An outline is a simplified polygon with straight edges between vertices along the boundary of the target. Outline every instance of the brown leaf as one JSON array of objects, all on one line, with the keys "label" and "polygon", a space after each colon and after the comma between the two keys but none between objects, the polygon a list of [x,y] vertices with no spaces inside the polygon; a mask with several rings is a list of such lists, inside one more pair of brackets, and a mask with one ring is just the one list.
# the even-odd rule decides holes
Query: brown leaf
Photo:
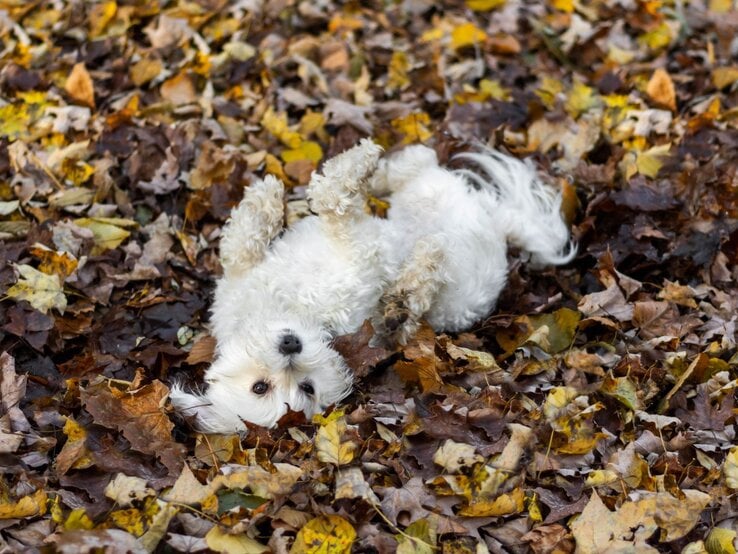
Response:
[{"label": "brown leaf", "polygon": [[94,110],[95,106],[95,98],[93,82],[84,64],[85,63],[77,63],[73,68],[66,81],[65,86],[65,90],[74,101],[87,106]]},{"label": "brown leaf", "polygon": [[169,389],[164,384],[156,380],[136,390],[123,391],[108,384],[107,380],[102,380],[81,389],[81,399],[85,408],[93,417],[97,424],[120,431],[131,444],[132,448],[146,454],[157,456],[173,475],[179,475],[183,462],[183,446],[173,441],[171,434],[174,426],[165,413],[163,407]]},{"label": "brown leaf", "polygon": [[674,84],[669,74],[664,70],[660,68],[655,70],[647,85],[646,91],[648,95],[657,105],[668,108],[673,111],[676,111],[676,94]]},{"label": "brown leaf", "polygon": [[193,365],[201,363],[209,363],[213,361],[216,346],[216,342],[215,338],[209,335],[201,335],[194,343],[186,359],[186,363]]},{"label": "brown leaf", "polygon": [[192,103],[197,100],[197,96],[195,88],[189,76],[185,73],[181,73],[163,82],[160,89],[162,98],[175,106],[178,106]]},{"label": "brown leaf", "polygon": [[370,321],[366,320],[358,331],[352,334],[340,336],[335,339],[333,343],[334,348],[342,355],[353,372],[355,377],[360,378],[364,377],[369,374],[370,370],[379,363],[387,359],[392,355],[392,351],[386,349],[380,346],[371,346],[370,343],[374,336],[374,331]]}]

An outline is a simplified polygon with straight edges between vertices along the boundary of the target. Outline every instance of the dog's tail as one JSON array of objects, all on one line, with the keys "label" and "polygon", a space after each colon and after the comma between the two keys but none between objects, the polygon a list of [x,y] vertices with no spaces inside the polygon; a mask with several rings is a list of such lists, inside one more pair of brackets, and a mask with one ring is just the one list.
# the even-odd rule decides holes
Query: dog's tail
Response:
[{"label": "dog's tail", "polygon": [[560,210],[562,199],[561,192],[542,182],[530,161],[524,161],[487,149],[482,152],[461,154],[456,157],[471,162],[476,170],[464,169],[456,171],[477,186],[490,192],[489,200],[491,213],[498,228],[504,232],[511,244],[530,253],[532,263],[536,265],[560,265],[571,261],[576,254],[576,248]]}]

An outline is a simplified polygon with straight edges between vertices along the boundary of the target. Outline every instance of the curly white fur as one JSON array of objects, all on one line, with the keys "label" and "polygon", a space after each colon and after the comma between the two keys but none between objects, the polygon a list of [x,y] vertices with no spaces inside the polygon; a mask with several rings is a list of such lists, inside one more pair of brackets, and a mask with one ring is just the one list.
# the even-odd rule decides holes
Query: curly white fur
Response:
[{"label": "curly white fur", "polygon": [[[271,427],[290,408],[311,415],[342,399],[351,391],[352,377],[342,358],[330,345],[334,336],[356,331],[368,317],[381,322],[383,308],[399,299],[408,314],[390,331],[401,343],[412,335],[423,317],[437,330],[459,331],[490,313],[507,279],[507,242],[528,251],[536,264],[560,264],[569,261],[575,253],[560,213],[561,194],[540,182],[531,164],[491,151],[460,156],[475,168],[453,171],[440,167],[434,151],[424,146],[411,146],[390,157],[379,160],[381,149],[368,139],[324,164],[322,173],[313,175],[307,192],[316,215],[305,218],[276,238],[282,227],[282,184],[271,176],[249,187],[223,232],[220,251],[225,274],[217,284],[211,322],[218,346],[216,359],[205,375],[208,387],[204,394],[192,394],[175,385],[170,396],[177,410],[194,417],[196,426],[204,432],[244,431],[243,420]],[[371,217],[364,209],[367,193],[388,194],[391,207],[386,219]]]}]

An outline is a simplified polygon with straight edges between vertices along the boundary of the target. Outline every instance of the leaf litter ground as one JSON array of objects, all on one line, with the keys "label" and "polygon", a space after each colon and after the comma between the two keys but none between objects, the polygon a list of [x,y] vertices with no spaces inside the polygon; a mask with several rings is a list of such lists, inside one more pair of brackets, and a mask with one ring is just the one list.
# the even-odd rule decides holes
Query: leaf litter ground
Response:
[{"label": "leaf litter ground", "polygon": [[[738,14],[728,0],[664,1],[481,0],[347,3],[294,1],[88,2],[0,1],[0,289],[0,457],[0,550],[5,551],[217,552],[735,552],[738,478],[735,407],[738,216],[738,72],[735,36]],[[166,402],[167,383],[179,375],[196,381],[213,355],[206,314],[215,277],[219,229],[249,182],[271,172],[288,183],[287,219],[306,214],[305,185],[313,169],[365,135],[391,150],[420,141],[435,147],[443,161],[482,142],[534,159],[564,189],[564,212],[572,223],[580,254],[568,267],[533,273],[513,255],[510,281],[496,312],[465,334],[437,336],[426,327],[402,350],[371,348],[369,327],[337,342],[361,380],[349,401],[312,421],[292,412],[273,430],[254,428],[246,438],[198,435],[173,416]],[[369,206],[380,216],[388,207],[376,198]]]}]

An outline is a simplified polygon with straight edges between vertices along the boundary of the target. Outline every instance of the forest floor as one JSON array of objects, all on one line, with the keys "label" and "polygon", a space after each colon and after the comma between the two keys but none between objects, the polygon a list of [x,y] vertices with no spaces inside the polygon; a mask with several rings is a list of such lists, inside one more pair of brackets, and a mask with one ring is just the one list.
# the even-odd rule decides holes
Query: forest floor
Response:
[{"label": "forest floor", "polygon": [[[738,202],[738,15],[730,0],[553,0],[546,2],[499,0],[368,2],[223,0],[98,2],[1,0],[0,10],[0,552],[172,552],[563,552],[735,552],[738,511],[738,450],[736,443]],[[391,151],[417,141],[434,147],[443,161],[482,142],[532,160],[564,189],[563,207],[579,246],[578,258],[566,266],[533,273],[513,255],[509,283],[494,314],[465,333],[436,335],[425,327],[407,347],[394,352],[369,348],[366,329],[340,342],[360,378],[354,395],[313,422],[291,413],[273,430],[253,428],[247,436],[202,436],[174,417],[166,399],[171,379],[187,375],[196,383],[213,355],[207,322],[213,284],[221,272],[216,254],[220,229],[248,183],[271,172],[286,182],[288,221],[307,212],[304,188],[312,170],[367,135]]]}]

